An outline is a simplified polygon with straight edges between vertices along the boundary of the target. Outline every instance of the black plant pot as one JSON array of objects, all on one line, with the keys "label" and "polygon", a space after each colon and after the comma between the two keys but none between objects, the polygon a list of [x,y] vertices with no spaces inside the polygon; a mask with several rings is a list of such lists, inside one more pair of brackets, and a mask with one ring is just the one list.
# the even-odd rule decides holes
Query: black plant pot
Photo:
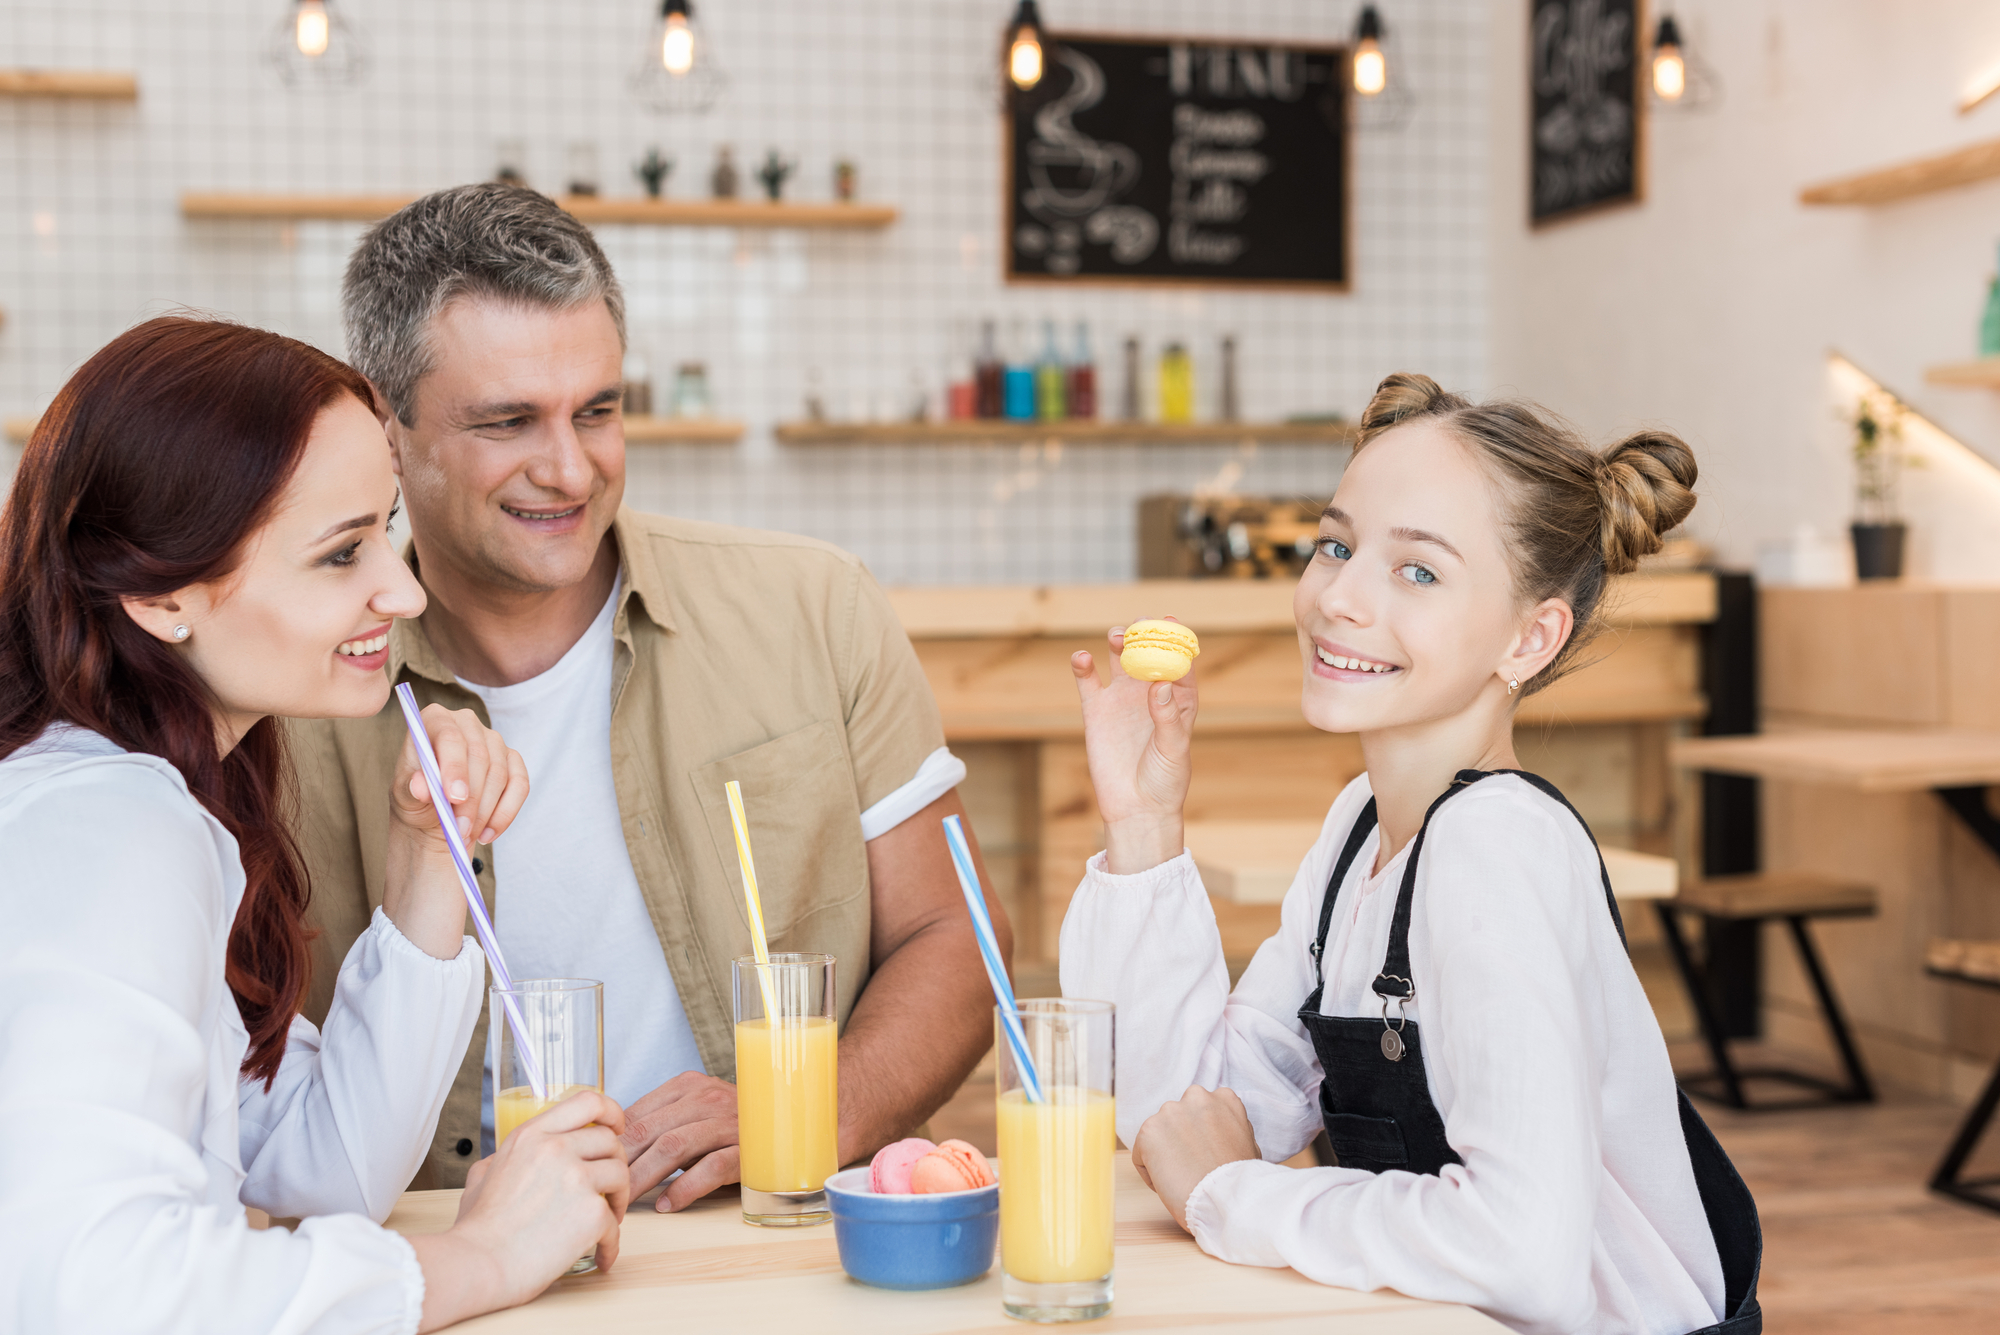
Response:
[{"label": "black plant pot", "polygon": [[1902,522],[1880,523],[1857,523],[1850,525],[1858,580],[1896,580],[1902,576],[1906,528]]}]

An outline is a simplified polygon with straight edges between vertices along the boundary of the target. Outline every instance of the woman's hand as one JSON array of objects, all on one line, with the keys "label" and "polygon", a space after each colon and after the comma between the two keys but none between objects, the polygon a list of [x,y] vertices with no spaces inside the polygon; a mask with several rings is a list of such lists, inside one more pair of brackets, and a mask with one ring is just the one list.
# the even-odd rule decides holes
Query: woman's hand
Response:
[{"label": "woman's hand", "polygon": [[1142,1125],[1132,1148],[1131,1161],[1142,1178],[1159,1196],[1176,1222],[1186,1230],[1186,1204],[1193,1191],[1211,1172],[1227,1163],[1261,1158],[1247,1113],[1237,1095],[1227,1087],[1210,1091],[1197,1086],[1189,1088],[1180,1100],[1168,1102]]},{"label": "woman's hand", "polygon": [[1106,828],[1107,870],[1115,874],[1135,874],[1179,855],[1184,847],[1183,808],[1189,784],[1191,735],[1197,708],[1197,686],[1194,672],[1175,682],[1144,682],[1128,676],[1122,668],[1123,628],[1110,631],[1110,683],[1099,684],[1091,653],[1079,650],[1070,659],[1081,699],[1090,776]]},{"label": "woman's hand", "polygon": [[[450,959],[460,951],[466,909],[462,892],[413,743],[406,736],[389,790],[392,818],[383,909],[405,937],[436,958]],[[433,746],[459,831],[466,844],[489,844],[508,828],[528,796],[529,782],[524,761],[470,710],[453,711],[431,704],[420,715]]]},{"label": "woman's hand", "polygon": [[593,1089],[572,1095],[518,1127],[491,1158],[473,1166],[454,1226],[444,1234],[411,1239],[425,1273],[426,1291],[420,1329],[428,1332],[481,1313],[517,1305],[536,1297],[594,1244],[599,1271],[609,1271],[619,1254],[619,1228],[630,1201],[629,1173],[621,1140],[625,1117],[616,1103]]}]

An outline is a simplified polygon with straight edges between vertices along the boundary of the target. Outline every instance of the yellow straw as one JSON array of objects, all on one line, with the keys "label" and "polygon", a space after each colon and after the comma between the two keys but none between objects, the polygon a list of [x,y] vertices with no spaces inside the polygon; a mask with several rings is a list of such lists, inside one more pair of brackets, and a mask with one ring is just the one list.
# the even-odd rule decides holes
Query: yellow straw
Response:
[{"label": "yellow straw", "polygon": [[775,1028],[780,1020],[769,965],[768,947],[739,781],[731,780],[725,786],[736,842],[755,959],[769,1027]]}]

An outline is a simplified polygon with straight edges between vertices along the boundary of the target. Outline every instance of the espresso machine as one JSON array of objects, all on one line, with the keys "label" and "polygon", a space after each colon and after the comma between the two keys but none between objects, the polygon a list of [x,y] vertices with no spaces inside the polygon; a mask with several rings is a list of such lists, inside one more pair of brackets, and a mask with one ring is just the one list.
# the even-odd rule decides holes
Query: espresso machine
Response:
[{"label": "espresso machine", "polygon": [[1233,495],[1154,495],[1140,499],[1138,521],[1140,579],[1222,578],[1298,578],[1312,556],[1323,500]]}]

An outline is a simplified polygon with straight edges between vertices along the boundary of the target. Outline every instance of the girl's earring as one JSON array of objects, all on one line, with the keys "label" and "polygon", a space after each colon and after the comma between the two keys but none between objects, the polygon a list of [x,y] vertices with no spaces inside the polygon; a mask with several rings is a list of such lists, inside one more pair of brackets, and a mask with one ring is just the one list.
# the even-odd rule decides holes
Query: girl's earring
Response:
[{"label": "girl's earring", "polygon": [[186,640],[191,633],[190,628],[184,624],[176,625],[173,629],[173,637],[177,642]]},{"label": "girl's earring", "polygon": [[1508,693],[1510,696],[1518,690],[1520,684],[1516,678],[1510,677],[1508,684]]}]

